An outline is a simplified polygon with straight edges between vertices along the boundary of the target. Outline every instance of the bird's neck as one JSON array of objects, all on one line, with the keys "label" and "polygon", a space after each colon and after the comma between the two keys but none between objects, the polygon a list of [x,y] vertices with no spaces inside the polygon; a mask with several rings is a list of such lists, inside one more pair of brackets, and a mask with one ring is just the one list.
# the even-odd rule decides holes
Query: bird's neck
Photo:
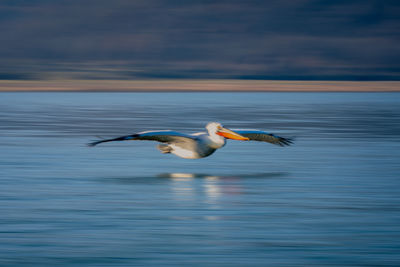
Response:
[{"label": "bird's neck", "polygon": [[226,141],[224,137],[220,136],[215,133],[209,133],[209,138],[212,142],[212,147],[216,149],[223,147],[225,145]]}]

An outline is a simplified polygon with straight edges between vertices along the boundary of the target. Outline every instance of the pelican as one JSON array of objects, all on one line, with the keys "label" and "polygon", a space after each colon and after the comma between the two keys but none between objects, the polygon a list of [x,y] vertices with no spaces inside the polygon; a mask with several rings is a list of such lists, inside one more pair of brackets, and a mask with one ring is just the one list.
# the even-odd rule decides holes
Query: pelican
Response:
[{"label": "pelican", "polygon": [[130,135],[123,136],[115,138],[99,140],[88,144],[90,146],[94,146],[102,143],[114,141],[141,140],[148,140],[161,142],[157,147],[162,153],[166,154],[170,153],[182,158],[191,159],[197,159],[207,157],[214,153],[218,149],[223,147],[226,143],[226,139],[240,140],[245,141],[258,141],[271,143],[276,145],[285,146],[292,144],[292,140],[288,138],[284,138],[270,133],[258,130],[231,130],[222,126],[219,122],[210,122],[205,127],[208,132],[202,132],[191,134],[186,134],[170,130],[152,131],[146,131]]}]

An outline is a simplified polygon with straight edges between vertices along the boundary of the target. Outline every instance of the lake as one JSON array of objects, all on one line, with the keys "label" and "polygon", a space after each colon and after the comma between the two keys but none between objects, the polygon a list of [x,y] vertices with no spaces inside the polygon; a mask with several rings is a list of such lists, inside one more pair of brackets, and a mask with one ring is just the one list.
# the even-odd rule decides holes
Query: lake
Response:
[{"label": "lake", "polygon": [[[357,266],[400,266],[400,93],[0,93],[0,266],[7,266],[287,266],[334,265]],[[155,147],[157,143],[146,141],[114,142],[88,148],[85,144],[100,137],[107,138],[148,130],[169,129],[189,133],[203,130],[209,121],[217,121],[229,128],[252,128],[265,130],[295,140],[291,147],[279,147],[268,143],[229,141],[226,146],[207,158],[191,160],[161,154]]]}]

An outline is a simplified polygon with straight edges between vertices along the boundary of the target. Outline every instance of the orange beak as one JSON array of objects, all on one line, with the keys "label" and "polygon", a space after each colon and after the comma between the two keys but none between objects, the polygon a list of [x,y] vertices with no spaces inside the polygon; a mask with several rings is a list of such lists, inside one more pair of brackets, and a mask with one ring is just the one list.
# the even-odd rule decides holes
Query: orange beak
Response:
[{"label": "orange beak", "polygon": [[216,134],[224,137],[228,139],[238,140],[247,141],[250,139],[248,138],[243,136],[233,131],[226,128],[220,128],[216,133]]}]

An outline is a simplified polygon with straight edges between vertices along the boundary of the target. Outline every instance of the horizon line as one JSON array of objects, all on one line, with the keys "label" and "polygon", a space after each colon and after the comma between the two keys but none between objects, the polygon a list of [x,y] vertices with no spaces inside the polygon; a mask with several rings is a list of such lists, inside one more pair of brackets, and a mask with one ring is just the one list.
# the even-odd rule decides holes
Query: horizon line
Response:
[{"label": "horizon line", "polygon": [[319,81],[313,80],[249,80],[227,79],[168,79],[136,80],[97,80],[56,79],[52,80],[0,80],[0,92],[400,92],[400,81],[329,81],[323,80]]}]

